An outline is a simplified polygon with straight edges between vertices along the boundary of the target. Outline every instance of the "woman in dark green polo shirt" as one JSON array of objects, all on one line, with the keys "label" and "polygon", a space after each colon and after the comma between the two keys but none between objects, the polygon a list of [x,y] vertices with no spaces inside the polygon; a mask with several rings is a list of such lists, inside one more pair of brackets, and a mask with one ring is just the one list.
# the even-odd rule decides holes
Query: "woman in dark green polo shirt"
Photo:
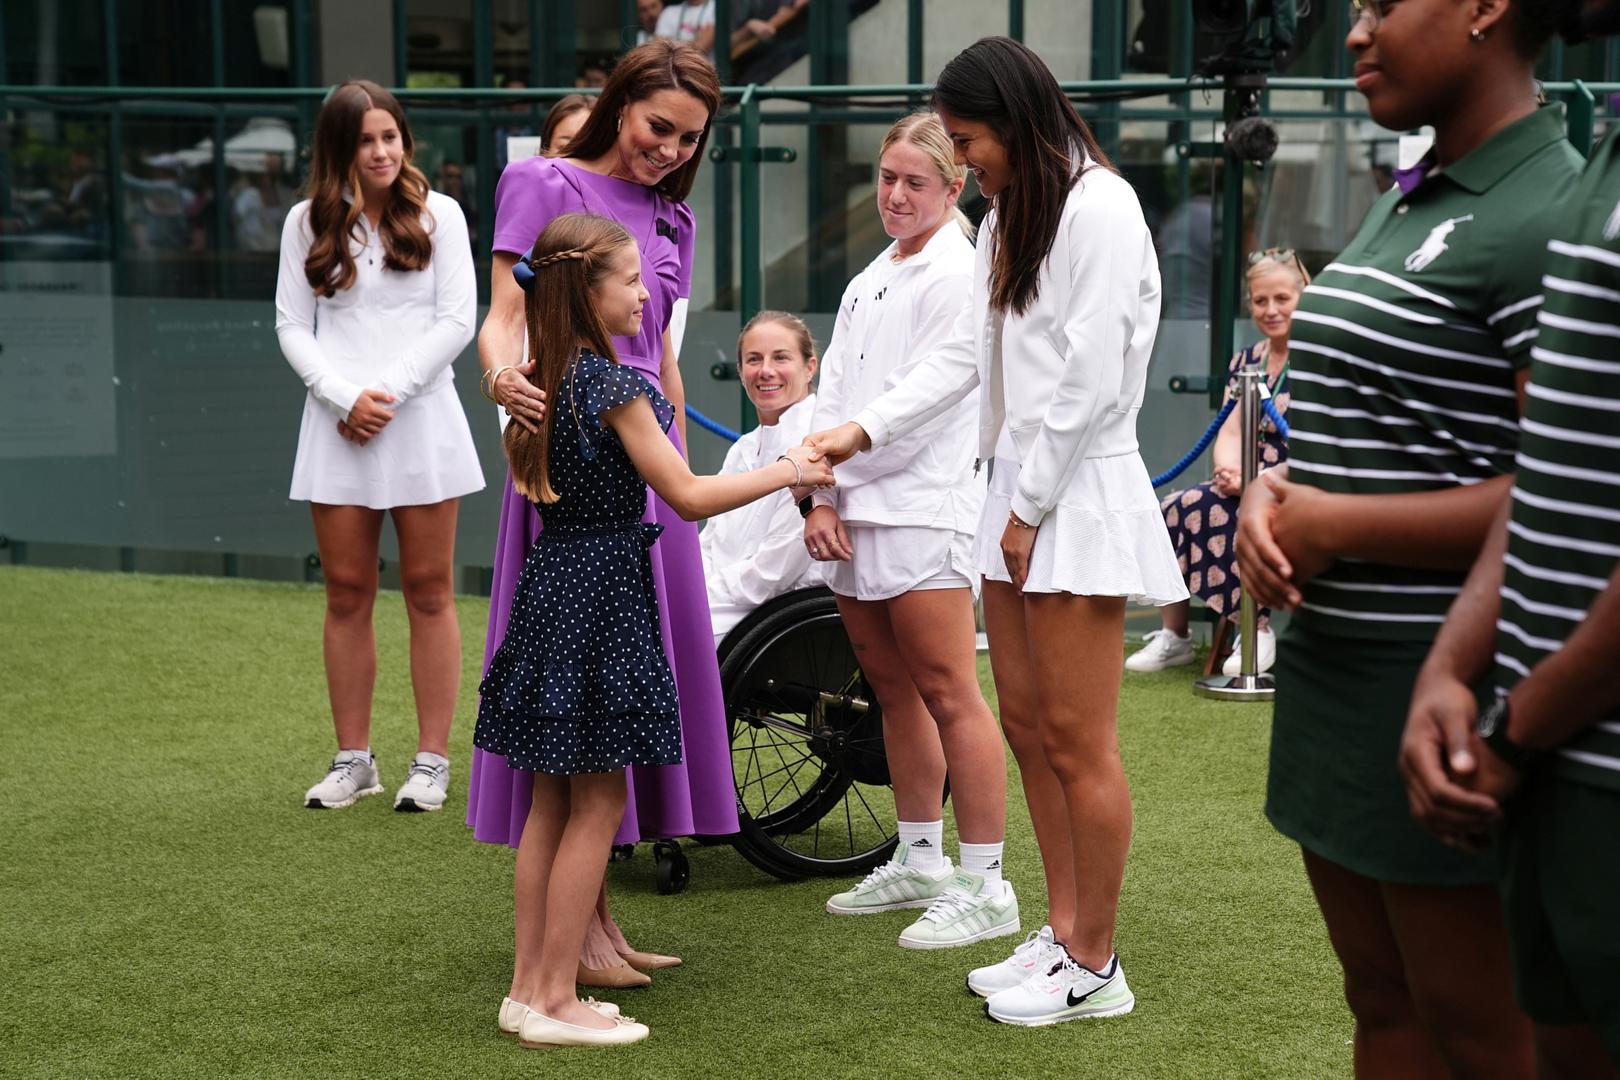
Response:
[{"label": "woman in dark green polo shirt", "polygon": [[1359,1076],[1524,1076],[1533,1073],[1530,1026],[1513,1004],[1505,935],[1489,862],[1440,843],[1412,820],[1396,759],[1415,675],[1508,488],[1518,436],[1519,392],[1536,331],[1543,253],[1560,201],[1574,187],[1581,161],[1565,140],[1562,110],[1538,106],[1534,64],[1556,25],[1562,3],[1525,0],[1354,0],[1349,45],[1372,118],[1386,129],[1435,128],[1433,154],[1373,207],[1353,241],[1304,293],[1293,322],[1290,465],[1268,473],[1245,494],[1238,540],[1240,575],[1260,603],[1295,610],[1279,648],[1267,815],[1279,830],[1302,845],[1307,872],[1345,974],[1345,994],[1356,1021],[1355,1058]]}]

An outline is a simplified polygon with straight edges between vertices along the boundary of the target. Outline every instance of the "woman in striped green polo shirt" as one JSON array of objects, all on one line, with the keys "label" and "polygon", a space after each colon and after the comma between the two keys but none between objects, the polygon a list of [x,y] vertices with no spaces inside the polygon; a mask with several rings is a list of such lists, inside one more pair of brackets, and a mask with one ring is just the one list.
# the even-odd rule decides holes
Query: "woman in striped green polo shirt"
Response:
[{"label": "woman in striped green polo shirt", "polygon": [[[1419,675],[1400,757],[1415,814],[1438,835],[1465,842],[1498,829],[1499,880],[1513,953],[1517,998],[1535,1022],[1542,1079],[1620,1077],[1620,932],[1620,863],[1612,849],[1620,828],[1620,583],[1620,372],[1614,341],[1620,333],[1620,130],[1611,130],[1588,164],[1549,251],[1513,493]],[[1484,679],[1494,686],[1496,697],[1482,713],[1470,687]]]},{"label": "woman in striped green polo shirt", "polygon": [[1356,0],[1348,43],[1372,118],[1386,129],[1435,128],[1433,154],[1373,207],[1354,239],[1305,292],[1293,320],[1290,464],[1268,473],[1245,494],[1238,537],[1240,578],[1261,603],[1295,611],[1279,643],[1267,815],[1279,830],[1302,845],[1307,872],[1345,975],[1345,996],[1356,1019],[1356,1072],[1362,1076],[1525,1076],[1533,1070],[1529,1024],[1512,1002],[1507,949],[1489,862],[1441,843],[1412,820],[1396,759],[1415,675],[1510,484],[1518,433],[1519,392],[1535,333],[1542,254],[1560,199],[1573,187],[1581,161],[1565,141],[1561,111],[1538,107],[1533,65],[1558,22],[1560,3],[1525,0]]}]

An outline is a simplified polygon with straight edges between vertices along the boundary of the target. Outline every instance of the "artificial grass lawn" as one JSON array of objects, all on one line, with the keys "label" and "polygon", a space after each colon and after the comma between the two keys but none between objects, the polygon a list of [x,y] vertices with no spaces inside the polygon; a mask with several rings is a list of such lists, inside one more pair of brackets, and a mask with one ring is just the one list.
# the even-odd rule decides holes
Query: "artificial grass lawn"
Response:
[{"label": "artificial grass lawn", "polygon": [[[931,953],[899,949],[893,942],[911,913],[836,919],[822,909],[833,882],[778,883],[727,848],[687,845],[693,884],[680,896],[657,895],[648,848],[610,873],[614,909],[634,943],[683,955],[687,964],[616,1000],[654,1030],[648,1043],[620,1051],[525,1051],[495,1033],[495,1011],[510,979],[511,851],[474,842],[464,824],[466,770],[487,603],[460,598],[466,666],[453,748],[453,798],[443,814],[396,815],[385,795],[340,812],[304,811],[299,800],[329,759],[332,738],[321,667],[319,587],[0,567],[0,716],[3,720],[0,928],[0,1076],[55,1077],[800,1077],[936,1076],[1317,1077],[1348,1074],[1350,1028],[1333,959],[1294,849],[1261,816],[1269,709],[1193,698],[1191,668],[1126,679],[1119,729],[1137,810],[1117,941],[1139,1004],[1129,1017],[1030,1030],[993,1025],[961,984],[967,968],[1003,957],[1016,937]],[[404,610],[397,592],[378,601],[379,674],[373,744],[391,794],[415,749]],[[1030,930],[1044,919],[1044,894],[1032,833],[1013,773],[1006,862]]]}]

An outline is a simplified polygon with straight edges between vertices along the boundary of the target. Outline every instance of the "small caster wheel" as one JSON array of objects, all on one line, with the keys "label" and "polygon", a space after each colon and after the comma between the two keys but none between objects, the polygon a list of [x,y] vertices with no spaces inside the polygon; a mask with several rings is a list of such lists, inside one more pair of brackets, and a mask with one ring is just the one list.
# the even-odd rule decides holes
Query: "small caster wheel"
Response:
[{"label": "small caster wheel", "polygon": [[670,895],[684,892],[690,882],[690,865],[678,843],[671,841],[657,841],[653,847],[656,864],[655,870],[657,891],[662,895]]},{"label": "small caster wheel", "polygon": [[626,862],[633,858],[635,850],[635,844],[623,844],[621,845],[614,845],[611,850],[610,859],[613,862]]}]

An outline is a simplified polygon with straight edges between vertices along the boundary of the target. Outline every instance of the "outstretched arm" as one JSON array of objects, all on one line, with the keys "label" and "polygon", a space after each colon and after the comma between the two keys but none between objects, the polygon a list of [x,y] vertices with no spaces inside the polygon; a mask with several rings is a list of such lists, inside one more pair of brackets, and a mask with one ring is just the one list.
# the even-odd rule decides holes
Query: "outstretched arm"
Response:
[{"label": "outstretched arm", "polygon": [[602,421],[616,433],[634,464],[651,488],[686,520],[698,520],[731,510],[803,480],[804,485],[825,486],[833,482],[831,467],[820,453],[806,447],[795,447],[787,453],[790,460],[781,460],[745,473],[714,476],[695,476],[660,426],[647,397],[639,395],[630,402],[601,412]]}]

